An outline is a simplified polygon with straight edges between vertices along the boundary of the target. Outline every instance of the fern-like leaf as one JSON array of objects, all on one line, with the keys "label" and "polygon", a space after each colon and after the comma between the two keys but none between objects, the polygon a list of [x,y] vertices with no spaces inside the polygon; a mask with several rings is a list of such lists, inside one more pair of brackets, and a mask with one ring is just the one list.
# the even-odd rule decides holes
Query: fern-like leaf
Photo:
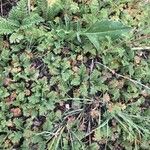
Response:
[{"label": "fern-like leaf", "polygon": [[11,20],[16,20],[20,22],[21,20],[22,22],[22,19],[26,18],[28,15],[28,13],[27,0],[20,0],[17,4],[17,6],[13,7],[10,12],[8,18]]},{"label": "fern-like leaf", "polygon": [[47,20],[51,20],[59,13],[62,8],[62,4],[61,0],[36,0],[37,2],[37,7],[38,11],[42,14],[43,18]]},{"label": "fern-like leaf", "polygon": [[8,34],[13,33],[16,29],[17,31],[18,25],[15,21],[11,21],[11,20],[0,17],[0,32],[1,36],[3,34]]},{"label": "fern-like leaf", "polygon": [[9,41],[10,39],[10,43],[19,43],[22,39],[23,41],[24,37],[23,34],[22,34],[18,32],[19,33],[14,33],[10,36]]},{"label": "fern-like leaf", "polygon": [[34,13],[31,13],[30,16],[29,16],[24,19],[23,18],[21,29],[26,29],[32,27],[34,25],[40,24],[39,23],[44,21],[42,17],[41,18],[38,14]]}]

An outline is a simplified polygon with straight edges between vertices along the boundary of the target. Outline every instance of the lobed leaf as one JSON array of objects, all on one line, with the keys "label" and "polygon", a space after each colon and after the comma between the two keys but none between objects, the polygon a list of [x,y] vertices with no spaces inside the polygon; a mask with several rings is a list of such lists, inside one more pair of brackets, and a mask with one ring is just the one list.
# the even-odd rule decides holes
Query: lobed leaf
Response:
[{"label": "lobed leaf", "polygon": [[14,30],[16,30],[18,25],[16,25],[18,24],[14,22],[9,20],[10,19],[7,19],[0,17],[0,34],[9,34],[14,32]]}]

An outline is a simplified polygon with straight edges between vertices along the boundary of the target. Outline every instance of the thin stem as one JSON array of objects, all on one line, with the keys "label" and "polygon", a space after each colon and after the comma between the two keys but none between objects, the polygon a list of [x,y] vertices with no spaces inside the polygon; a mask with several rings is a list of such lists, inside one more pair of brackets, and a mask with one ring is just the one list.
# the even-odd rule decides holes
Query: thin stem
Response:
[{"label": "thin stem", "polygon": [[130,49],[132,50],[150,50],[150,47],[134,47],[132,48]]},{"label": "thin stem", "polygon": [[109,120],[111,118],[108,119],[96,128],[94,129],[90,132],[85,135],[85,137],[86,137],[93,133],[94,131],[95,133],[95,130],[99,129],[105,126]]},{"label": "thin stem", "polygon": [[30,15],[31,8],[30,4],[31,6],[31,2],[32,1],[28,0],[28,5],[27,3],[28,7],[28,11]]},{"label": "thin stem", "polygon": [[139,85],[145,88],[146,89],[150,90],[150,87],[147,86],[138,81],[137,81],[126,76],[124,76],[115,72],[115,71],[111,69],[107,66],[99,62],[95,62],[95,63],[100,65],[107,69],[113,74],[117,76],[125,79],[130,81],[135,84]]},{"label": "thin stem", "polygon": [[3,7],[2,0],[0,6],[1,4],[1,13],[3,17]]},{"label": "thin stem", "polygon": [[58,99],[62,101],[72,100],[81,101],[82,100],[92,102],[94,101],[92,99],[84,98],[73,98],[69,97],[71,98]]}]

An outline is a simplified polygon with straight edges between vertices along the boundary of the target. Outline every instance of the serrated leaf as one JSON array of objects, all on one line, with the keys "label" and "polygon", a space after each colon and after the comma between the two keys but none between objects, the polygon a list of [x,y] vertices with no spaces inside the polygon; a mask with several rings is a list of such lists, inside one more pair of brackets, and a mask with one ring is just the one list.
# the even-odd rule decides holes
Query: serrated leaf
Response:
[{"label": "serrated leaf", "polygon": [[10,43],[19,43],[24,37],[22,34],[18,33],[14,33],[10,36],[9,41],[10,39]]},{"label": "serrated leaf", "polygon": [[17,6],[13,7],[9,13],[9,16],[8,16],[10,20],[15,20],[22,21],[22,19],[26,18],[28,15],[28,13],[27,0],[20,0],[17,4]]},{"label": "serrated leaf", "polygon": [[88,37],[88,38],[94,46],[98,49],[99,49],[100,45],[100,41],[106,38],[107,37],[111,37],[111,39],[117,39],[121,37],[122,37],[122,35],[130,31],[130,28],[126,26],[120,22],[107,20],[106,20],[99,22],[99,21],[92,25],[88,30],[83,33],[80,34],[83,35],[84,35]]},{"label": "serrated leaf", "polygon": [[72,85],[76,86],[80,84],[80,76],[78,76],[71,81],[71,85]]},{"label": "serrated leaf", "polygon": [[0,34],[9,34],[14,32],[14,30],[16,30],[18,25],[14,22],[8,19],[7,19],[0,17]]},{"label": "serrated leaf", "polygon": [[32,13],[32,14],[24,19],[23,19],[21,28],[25,29],[33,26],[34,25],[44,21],[42,18],[43,17],[41,17],[37,14]]}]

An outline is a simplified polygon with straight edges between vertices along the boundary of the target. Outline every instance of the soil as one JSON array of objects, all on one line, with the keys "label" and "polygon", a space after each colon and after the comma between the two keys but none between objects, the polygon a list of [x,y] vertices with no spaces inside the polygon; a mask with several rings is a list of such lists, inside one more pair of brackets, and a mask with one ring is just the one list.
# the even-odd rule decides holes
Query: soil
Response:
[{"label": "soil", "polygon": [[0,0],[0,16],[7,16],[12,7],[12,6],[16,5],[16,4],[18,0]]}]

